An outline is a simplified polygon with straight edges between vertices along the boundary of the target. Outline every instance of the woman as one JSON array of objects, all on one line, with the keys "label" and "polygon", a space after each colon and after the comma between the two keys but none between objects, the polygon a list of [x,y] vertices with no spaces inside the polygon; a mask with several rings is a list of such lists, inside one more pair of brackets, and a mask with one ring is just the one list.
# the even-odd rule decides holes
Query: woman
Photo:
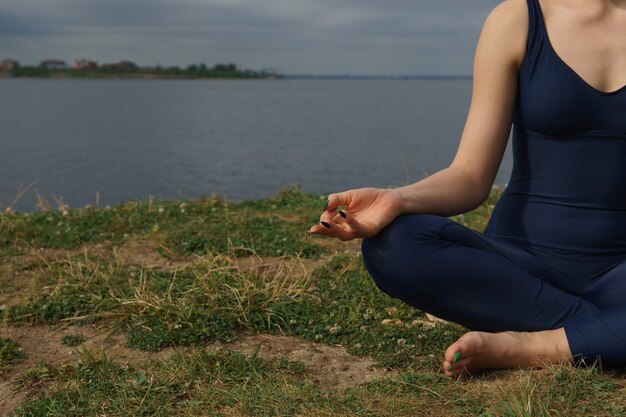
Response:
[{"label": "woman", "polygon": [[[486,19],[476,48],[471,106],[456,155],[449,167],[413,184],[395,189],[361,188],[330,194],[319,224],[311,227],[310,232],[347,240],[361,237],[365,266],[378,286],[386,293],[422,310],[472,329],[445,350],[443,368],[448,377],[487,368],[527,367],[563,361],[588,365],[599,359],[602,364],[626,364],[626,0],[507,0],[498,5]],[[514,167],[508,184],[482,234],[447,218],[476,208],[488,197],[513,125]]]}]

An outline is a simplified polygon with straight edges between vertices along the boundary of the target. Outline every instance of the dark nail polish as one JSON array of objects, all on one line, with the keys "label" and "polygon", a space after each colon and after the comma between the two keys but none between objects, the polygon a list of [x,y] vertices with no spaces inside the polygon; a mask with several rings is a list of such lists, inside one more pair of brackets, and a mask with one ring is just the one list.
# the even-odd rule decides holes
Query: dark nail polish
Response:
[{"label": "dark nail polish", "polygon": [[323,209],[325,211],[327,208],[329,204],[329,201],[327,200]]},{"label": "dark nail polish", "polygon": [[339,210],[339,214],[344,218],[348,217],[347,216],[342,210]]},{"label": "dark nail polish", "polygon": [[321,221],[321,223],[324,227],[329,228],[330,228],[330,224],[326,223],[328,222]]}]

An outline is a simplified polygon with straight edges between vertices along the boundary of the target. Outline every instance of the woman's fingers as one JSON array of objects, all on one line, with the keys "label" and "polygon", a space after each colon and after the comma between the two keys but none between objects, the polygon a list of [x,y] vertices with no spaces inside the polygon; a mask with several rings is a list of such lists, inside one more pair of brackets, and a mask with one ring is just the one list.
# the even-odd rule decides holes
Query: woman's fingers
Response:
[{"label": "woman's fingers", "polygon": [[352,191],[346,191],[345,192],[335,193],[328,195],[327,203],[325,207],[325,211],[332,212],[339,206],[343,205],[349,207],[350,203]]},{"label": "woman's fingers", "polygon": [[319,225],[313,225],[309,230],[310,233],[320,234],[325,235],[330,237],[334,237],[334,236],[330,231],[330,230],[318,224]]},{"label": "woman's fingers", "polygon": [[339,224],[343,224],[349,228],[354,234],[360,236],[358,237],[363,237],[367,236],[368,228],[364,226],[361,222],[357,220],[353,213],[351,213],[347,210],[342,210],[332,219]]},{"label": "woman's fingers", "polygon": [[331,234],[332,232],[332,236],[336,237],[344,241],[353,239],[356,237],[353,232],[347,229],[344,224],[333,223],[328,225],[331,227],[327,229]]},{"label": "woman's fingers", "polygon": [[329,225],[333,222],[332,218],[332,214],[326,211],[324,211],[320,217],[320,220],[318,224],[312,226],[309,230],[309,232],[314,233],[325,234],[323,235],[334,236],[328,232],[328,227],[324,227],[324,225],[331,226]]},{"label": "woman's fingers", "polygon": [[344,225],[331,222],[324,222],[328,227],[324,226],[321,222],[313,226],[309,230],[309,232],[314,233],[320,234],[331,237],[335,237],[344,240],[350,240],[358,237],[355,233]]},{"label": "woman's fingers", "polygon": [[[342,240],[348,240],[361,237],[364,229],[360,223],[351,215],[350,210],[355,208],[350,206],[353,202],[353,198],[355,194],[355,189],[342,192],[329,194],[323,212],[320,217],[320,223],[311,227],[310,232],[338,238]],[[346,206],[341,210],[337,210],[341,206]]]},{"label": "woman's fingers", "polygon": [[[335,212],[324,211],[320,217],[320,224],[322,227],[317,229],[321,231],[324,229],[334,231],[329,235],[342,238],[342,230],[344,232],[343,237],[351,239],[365,236],[367,230],[363,226],[348,209],[346,209]],[[336,233],[333,229],[333,225],[342,226]],[[322,233],[327,235],[327,233]]]},{"label": "woman's fingers", "polygon": [[344,223],[346,218],[347,218],[347,214],[346,214],[345,210],[339,210],[335,215],[332,220],[336,223],[339,224]]},{"label": "woman's fingers", "polygon": [[334,218],[337,214],[336,212],[332,211],[325,211],[321,214],[320,219],[320,224],[324,224],[325,223],[329,224],[334,223]]}]

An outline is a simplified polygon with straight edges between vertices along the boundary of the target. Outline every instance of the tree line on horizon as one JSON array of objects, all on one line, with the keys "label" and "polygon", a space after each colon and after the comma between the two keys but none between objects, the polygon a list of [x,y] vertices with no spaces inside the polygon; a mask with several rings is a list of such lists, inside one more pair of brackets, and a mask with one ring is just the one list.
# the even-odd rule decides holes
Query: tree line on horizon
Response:
[{"label": "tree line on horizon", "polygon": [[208,67],[205,63],[191,64],[186,67],[168,66],[140,67],[130,61],[123,61],[113,64],[106,64],[98,65],[95,61],[87,60],[79,60],[72,66],[66,65],[65,61],[57,60],[46,60],[37,65],[20,65],[16,60],[3,60],[0,64],[0,71],[7,73],[15,77],[42,77],[61,76],[84,77],[113,76],[151,76],[169,78],[264,78],[275,77],[279,75],[273,70],[267,70],[257,71],[238,68],[236,64],[217,64],[212,67]]}]

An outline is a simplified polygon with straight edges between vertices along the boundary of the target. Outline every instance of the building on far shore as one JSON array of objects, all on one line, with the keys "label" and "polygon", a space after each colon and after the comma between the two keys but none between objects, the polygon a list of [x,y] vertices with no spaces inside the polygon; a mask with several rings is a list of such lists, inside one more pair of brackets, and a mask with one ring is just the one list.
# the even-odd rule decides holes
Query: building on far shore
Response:
[{"label": "building on far shore", "polygon": [[61,60],[53,59],[48,59],[41,62],[41,66],[51,70],[65,69],[66,65],[65,61]]},{"label": "building on far shore", "polygon": [[123,60],[118,63],[117,66],[120,71],[134,71],[138,69],[137,65],[131,61]]},{"label": "building on far shore", "polygon": [[10,71],[19,66],[19,62],[17,60],[11,59],[5,59],[1,61],[0,62],[0,70],[5,71]]},{"label": "building on far shore", "polygon": [[74,67],[74,69],[81,70],[93,70],[97,69],[98,65],[97,63],[98,62],[88,59],[83,58],[79,60],[75,60]]},{"label": "building on far shore", "polygon": [[117,63],[105,64],[101,65],[99,68],[106,71],[110,71],[129,72],[136,71],[138,68],[136,64],[130,61],[123,60]]}]

